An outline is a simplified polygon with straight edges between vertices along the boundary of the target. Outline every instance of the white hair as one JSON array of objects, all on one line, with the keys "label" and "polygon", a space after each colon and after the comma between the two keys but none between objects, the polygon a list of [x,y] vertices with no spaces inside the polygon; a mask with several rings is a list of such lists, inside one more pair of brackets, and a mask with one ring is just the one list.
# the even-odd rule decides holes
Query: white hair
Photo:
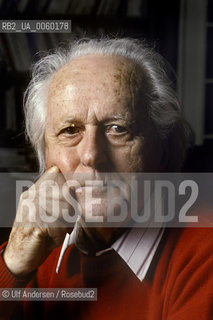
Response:
[{"label": "white hair", "polygon": [[176,171],[181,168],[185,155],[191,133],[189,126],[183,119],[180,105],[175,92],[167,75],[166,64],[163,58],[152,49],[148,48],[143,41],[128,38],[116,39],[83,39],[72,42],[67,49],[60,48],[42,58],[33,66],[32,77],[24,96],[24,107],[26,126],[26,133],[37,154],[41,173],[45,170],[45,145],[44,140],[46,112],[48,88],[50,82],[55,73],[68,62],[78,57],[92,54],[97,55],[113,55],[126,57],[135,63],[139,65],[138,72],[145,74],[148,84],[148,89],[146,93],[146,107],[148,114],[156,129],[162,143],[167,146],[167,150],[169,161],[166,169],[169,171]]}]

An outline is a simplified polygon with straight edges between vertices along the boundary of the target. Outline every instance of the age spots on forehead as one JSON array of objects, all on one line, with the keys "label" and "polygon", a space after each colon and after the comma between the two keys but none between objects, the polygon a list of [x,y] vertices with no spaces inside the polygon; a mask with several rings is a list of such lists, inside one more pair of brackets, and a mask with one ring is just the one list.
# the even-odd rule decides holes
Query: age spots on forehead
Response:
[{"label": "age spots on forehead", "polygon": [[63,66],[55,75],[52,80],[52,84],[60,86],[60,82],[61,78],[68,76],[70,78],[74,77],[75,78],[81,77],[83,75],[92,75],[95,77],[101,76],[104,80],[105,77],[110,75],[114,77],[114,80],[120,82],[124,78],[128,77],[132,71],[136,75],[135,71],[136,69],[135,63],[130,60],[126,58],[121,56],[105,55],[106,56],[98,55],[86,55],[74,59]]},{"label": "age spots on forehead", "polygon": [[66,98],[80,95],[88,98],[89,99],[104,92],[108,102],[112,99],[116,100],[117,103],[122,103],[126,100],[125,104],[128,104],[130,109],[133,111],[141,82],[141,72],[138,72],[139,68],[135,63],[128,59],[121,56],[116,56],[86,55],[77,58],[64,65],[54,76],[50,84],[49,93],[49,97],[59,97],[62,92],[66,91]]}]

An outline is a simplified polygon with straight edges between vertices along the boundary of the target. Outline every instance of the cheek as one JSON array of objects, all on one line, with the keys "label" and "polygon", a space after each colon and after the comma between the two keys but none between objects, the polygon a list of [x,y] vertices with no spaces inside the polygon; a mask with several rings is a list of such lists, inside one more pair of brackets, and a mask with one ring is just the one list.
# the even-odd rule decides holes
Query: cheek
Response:
[{"label": "cheek", "polygon": [[139,140],[132,142],[131,142],[126,145],[122,147],[116,148],[114,148],[110,150],[111,160],[113,164],[115,171],[122,172],[138,172],[143,171],[143,165],[142,146],[142,142],[139,138]]},{"label": "cheek", "polygon": [[74,152],[69,151],[63,148],[57,147],[52,148],[47,146],[45,155],[46,167],[48,168],[55,165],[56,166],[60,169],[61,172],[71,172],[75,171],[75,170],[78,165],[78,161],[77,154]]},{"label": "cheek", "polygon": [[134,142],[130,147],[129,154],[129,159],[128,157],[130,171],[135,172],[140,172],[144,171],[144,166],[143,147],[143,140],[140,138],[136,138]]}]

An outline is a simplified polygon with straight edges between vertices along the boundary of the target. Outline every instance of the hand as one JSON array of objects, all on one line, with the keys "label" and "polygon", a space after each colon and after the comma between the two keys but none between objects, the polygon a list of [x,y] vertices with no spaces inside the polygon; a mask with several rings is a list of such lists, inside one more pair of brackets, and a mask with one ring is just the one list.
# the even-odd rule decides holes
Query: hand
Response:
[{"label": "hand", "polygon": [[[52,167],[45,172],[35,184],[21,195],[15,220],[4,255],[4,261],[10,271],[15,275],[19,277],[23,277],[35,270],[40,266],[55,247],[59,245],[64,239],[66,232],[70,232],[70,229],[62,217],[62,213],[64,209],[71,211],[71,207],[64,197],[61,191],[66,182],[62,174],[57,167]],[[26,199],[31,198],[33,194],[32,209],[31,211],[26,205]],[[42,200],[45,200],[45,208],[41,206]],[[54,223],[48,223],[49,218],[54,220]],[[66,191],[70,193],[71,189],[67,187]]]}]

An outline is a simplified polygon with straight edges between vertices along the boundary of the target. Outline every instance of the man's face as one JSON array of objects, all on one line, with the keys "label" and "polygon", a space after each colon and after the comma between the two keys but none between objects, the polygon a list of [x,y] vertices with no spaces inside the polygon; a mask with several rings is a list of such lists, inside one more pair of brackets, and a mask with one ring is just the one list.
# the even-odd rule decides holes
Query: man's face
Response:
[{"label": "man's face", "polygon": [[[74,59],[58,71],[51,81],[48,94],[48,101],[45,136],[46,150],[46,167],[56,165],[62,173],[74,172],[91,174],[96,177],[103,172],[139,172],[155,170],[158,165],[158,159],[156,155],[156,146],[152,127],[147,125],[148,121],[143,113],[142,100],[139,87],[140,79],[137,71],[138,67],[125,58],[112,56],[97,56],[89,55]],[[140,114],[140,124],[138,120],[138,114]]]}]

